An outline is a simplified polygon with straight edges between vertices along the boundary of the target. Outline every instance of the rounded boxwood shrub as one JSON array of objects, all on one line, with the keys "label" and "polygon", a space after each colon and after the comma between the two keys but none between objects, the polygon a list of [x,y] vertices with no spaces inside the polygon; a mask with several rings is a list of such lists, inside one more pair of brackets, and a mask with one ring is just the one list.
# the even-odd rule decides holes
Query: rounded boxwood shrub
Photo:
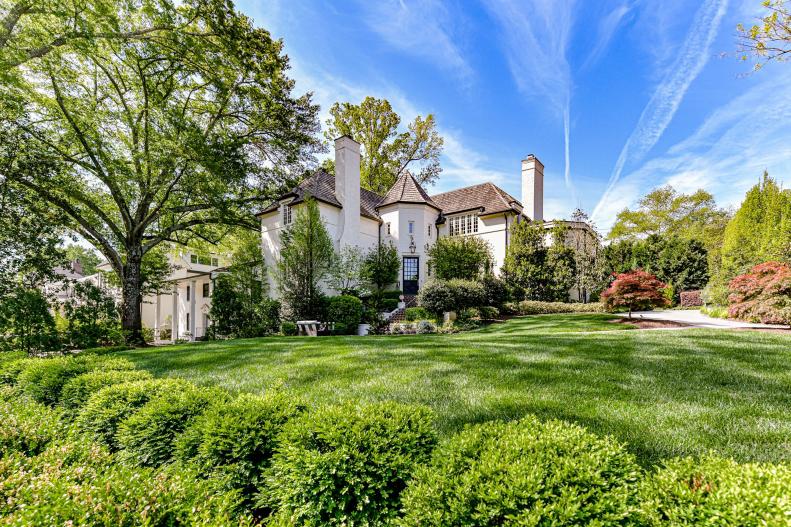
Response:
[{"label": "rounded boxwood shrub", "polygon": [[232,493],[223,492],[214,481],[200,479],[191,467],[173,466],[163,470],[146,469],[114,462],[111,456],[87,442],[59,445],[34,458],[8,460],[7,467],[0,466],[0,477],[7,476],[0,487],[0,509],[6,525],[88,525],[105,526],[240,525],[250,525],[249,519],[235,516],[239,506],[238,496]]},{"label": "rounded boxwood shrub", "polygon": [[219,474],[232,488],[239,489],[247,500],[252,498],[261,481],[264,470],[270,466],[280,432],[285,424],[305,409],[292,394],[276,392],[264,396],[249,394],[242,394],[226,404],[213,406],[197,419],[177,441],[176,458],[186,461],[193,461],[204,474]]},{"label": "rounded boxwood shrub", "polygon": [[293,322],[287,321],[281,322],[281,333],[285,336],[293,336],[297,335],[298,331],[297,325]]},{"label": "rounded boxwood shrub", "polygon": [[436,325],[432,321],[428,320],[421,320],[416,323],[415,329],[417,334],[429,334],[436,333],[437,329]]},{"label": "rounded boxwood shrub", "polygon": [[791,464],[752,463],[740,464],[732,460],[707,456],[699,460],[687,458],[669,460],[641,484],[640,524],[650,526],[712,525],[735,526],[786,526],[791,520]]},{"label": "rounded boxwood shrub", "polygon": [[63,426],[56,411],[41,404],[22,398],[17,397],[0,403],[0,457],[16,452],[29,456],[38,455],[59,434],[63,433]]},{"label": "rounded boxwood shrub", "polygon": [[399,508],[399,497],[416,466],[428,460],[435,441],[431,412],[425,408],[393,403],[379,403],[363,406],[349,404],[323,408],[304,414],[285,426],[261,502],[276,510],[275,521],[290,525],[376,525],[385,523],[395,516]]},{"label": "rounded boxwood shrub", "polygon": [[151,375],[148,371],[136,370],[129,371],[119,370],[107,370],[101,369],[82,374],[69,380],[64,386],[61,393],[60,404],[66,410],[67,414],[73,414],[75,410],[83,406],[92,395],[107,386],[131,382],[151,379]]},{"label": "rounded boxwood shrub", "polygon": [[41,360],[42,359],[26,358],[21,358],[23,359],[11,360],[0,363],[0,384],[7,385],[17,385],[19,375],[30,365]]},{"label": "rounded boxwood shrub", "polygon": [[352,331],[356,332],[357,327],[361,320],[363,311],[363,306],[362,302],[359,298],[348,295],[340,295],[342,296],[331,297],[327,299],[327,321],[342,324],[347,328],[347,331]]},{"label": "rounded boxwood shrub", "polygon": [[158,379],[113,385],[103,388],[89,398],[78,414],[75,423],[77,430],[84,433],[90,441],[94,441],[108,448],[114,452],[120,448],[116,437],[119,426],[125,420],[139,410],[153,398],[158,397],[162,392],[169,391],[175,392],[188,389],[192,386],[186,381],[176,379]]},{"label": "rounded boxwood shrub", "polygon": [[433,314],[423,307],[410,307],[405,309],[404,316],[406,321],[430,320],[434,318]]},{"label": "rounded boxwood shrub", "polygon": [[614,441],[608,438],[600,438],[577,426],[554,420],[545,422],[531,417],[509,423],[496,421],[468,427],[435,451],[432,464],[419,470],[403,497],[404,516],[399,524],[406,526],[474,525],[479,526],[524,525],[620,525],[625,523],[634,507],[636,498],[636,485],[640,473],[633,457]]},{"label": "rounded boxwood shrub", "polygon": [[186,384],[180,389],[164,389],[158,395],[147,402],[143,407],[120,424],[116,437],[121,450],[122,458],[141,466],[157,467],[171,460],[174,455],[176,438],[200,415],[213,403],[219,403],[227,398],[227,393],[214,389],[200,388],[194,385]]},{"label": "rounded boxwood shrub", "polygon": [[98,368],[104,371],[116,370],[121,371],[133,370],[135,366],[131,361],[119,358],[103,358],[92,355],[74,357],[66,356],[36,360],[26,366],[24,370],[19,375],[17,382],[21,390],[35,401],[52,406],[60,401],[61,393],[64,385],[73,378]]}]

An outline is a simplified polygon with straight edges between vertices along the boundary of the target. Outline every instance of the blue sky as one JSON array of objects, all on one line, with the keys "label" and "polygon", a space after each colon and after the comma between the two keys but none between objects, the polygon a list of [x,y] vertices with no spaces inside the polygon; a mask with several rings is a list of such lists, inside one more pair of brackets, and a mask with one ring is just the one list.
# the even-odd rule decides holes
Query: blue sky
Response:
[{"label": "blue sky", "polygon": [[244,0],[236,5],[284,42],[299,92],[312,91],[326,121],[328,107],[335,101],[359,102],[367,95],[388,99],[406,123],[416,115],[434,114],[445,142],[441,180],[428,192],[434,193],[484,181],[492,181],[519,198],[520,194],[520,159],[532,152],[545,164],[545,217],[564,218],[578,205],[593,215],[598,228],[607,231],[619,211],[653,188],[670,182],[680,191],[710,190],[722,205],[736,206],[765,169],[787,186],[791,185],[791,64],[771,64],[753,75],[749,64],[736,60],[735,24],[750,21],[760,13],[760,0],[652,0],[638,1],[482,0],[478,1],[394,0]]}]

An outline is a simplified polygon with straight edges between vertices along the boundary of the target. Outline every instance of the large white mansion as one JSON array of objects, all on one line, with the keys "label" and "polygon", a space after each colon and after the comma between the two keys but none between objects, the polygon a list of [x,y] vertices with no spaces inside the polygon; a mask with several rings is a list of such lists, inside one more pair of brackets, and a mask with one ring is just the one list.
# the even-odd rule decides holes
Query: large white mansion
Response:
[{"label": "large white mansion", "polygon": [[[335,177],[320,169],[260,213],[263,250],[267,268],[272,269],[279,257],[281,231],[288,228],[306,197],[310,196],[318,202],[321,216],[337,248],[347,245],[366,250],[380,243],[392,243],[401,255],[402,265],[398,286],[406,295],[415,294],[428,277],[427,252],[438,238],[446,236],[475,236],[485,239],[492,248],[495,272],[499,272],[505,257],[510,225],[524,217],[534,220],[543,220],[543,165],[534,155],[528,155],[521,165],[522,195],[521,202],[492,183],[484,183],[430,196],[409,173],[405,172],[384,196],[360,188],[360,145],[349,137],[343,136],[335,140]],[[270,274],[270,292],[276,294],[276,288]]]},{"label": "large white mansion", "polygon": [[[528,155],[521,163],[522,200],[518,200],[492,183],[484,183],[430,196],[410,174],[404,173],[384,196],[360,188],[360,145],[346,135],[335,141],[335,177],[320,169],[258,214],[261,224],[262,248],[267,269],[273,269],[280,253],[280,233],[290,225],[308,195],[317,201],[322,218],[338,250],[346,245],[358,247],[364,251],[381,243],[392,243],[398,250],[402,263],[397,286],[407,295],[416,294],[429,275],[427,251],[439,238],[445,236],[475,236],[485,239],[491,247],[494,259],[494,272],[498,273],[502,266],[509,241],[509,226],[524,219],[543,221],[543,165],[534,155]],[[163,330],[170,330],[168,337],[193,339],[203,337],[210,322],[209,311],[214,280],[227,262],[217,255],[201,255],[184,250],[173,255],[174,272],[170,279],[172,292],[145,297],[142,307],[143,323],[157,335]],[[272,275],[267,273],[270,295],[277,296],[277,288]],[[581,229],[594,235],[588,224],[567,222],[574,229]],[[571,297],[576,300],[576,292],[571,292]]]}]

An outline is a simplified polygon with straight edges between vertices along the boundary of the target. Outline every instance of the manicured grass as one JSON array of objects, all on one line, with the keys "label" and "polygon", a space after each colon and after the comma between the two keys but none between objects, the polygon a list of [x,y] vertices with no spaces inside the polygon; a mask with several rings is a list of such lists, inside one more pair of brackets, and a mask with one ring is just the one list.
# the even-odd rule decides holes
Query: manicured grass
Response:
[{"label": "manicured grass", "polygon": [[747,331],[701,330],[635,330],[623,324],[613,324],[608,315],[587,314],[583,315],[552,315],[518,318],[473,332],[454,335],[303,338],[268,338],[192,344],[118,353],[157,375],[182,377],[201,384],[219,385],[234,391],[260,392],[278,384],[292,389],[316,404],[352,399],[366,401],[390,399],[427,405],[434,409],[441,435],[461,429],[465,424],[496,419],[514,419],[527,414],[565,419],[623,440],[645,466],[670,456],[697,454],[710,450],[741,460],[791,461],[791,336]]}]

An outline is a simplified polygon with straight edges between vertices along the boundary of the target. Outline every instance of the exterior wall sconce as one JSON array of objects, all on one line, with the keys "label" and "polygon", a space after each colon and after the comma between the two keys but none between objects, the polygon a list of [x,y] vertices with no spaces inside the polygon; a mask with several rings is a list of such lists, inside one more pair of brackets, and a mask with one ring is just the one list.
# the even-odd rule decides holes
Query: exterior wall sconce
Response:
[{"label": "exterior wall sconce", "polygon": [[416,251],[416,245],[414,241],[414,236],[411,236],[411,239],[409,247],[411,253],[414,254]]}]

